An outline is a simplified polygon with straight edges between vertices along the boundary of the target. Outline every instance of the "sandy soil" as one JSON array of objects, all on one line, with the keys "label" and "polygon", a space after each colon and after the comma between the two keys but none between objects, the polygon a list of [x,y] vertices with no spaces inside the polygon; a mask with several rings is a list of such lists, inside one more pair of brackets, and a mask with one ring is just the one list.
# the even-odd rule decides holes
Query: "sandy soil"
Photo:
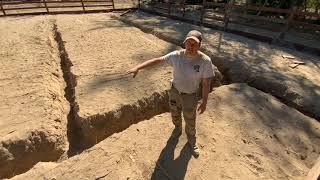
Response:
[{"label": "sandy soil", "polygon": [[[162,101],[165,97],[164,91],[169,89],[169,84],[172,74],[172,68],[165,64],[154,68],[145,70],[140,72],[137,77],[133,79],[130,75],[126,75],[126,71],[136,65],[149,59],[167,54],[173,50],[178,48],[174,45],[159,39],[153,35],[144,33],[140,30],[134,27],[129,26],[114,18],[117,14],[91,14],[89,15],[68,15],[57,16],[57,24],[58,30],[61,34],[69,60],[74,64],[71,70],[72,74],[76,77],[75,100],[79,107],[76,120],[80,130],[85,137],[82,143],[92,145],[102,140],[113,133],[123,130],[131,124],[139,121],[167,111],[167,105],[166,101]],[[142,113],[144,108],[154,108],[156,103],[155,101],[159,102],[159,107],[164,107]],[[151,106],[145,103],[153,101],[153,105]],[[121,116],[125,110],[126,117]],[[148,105],[143,107],[143,103]],[[136,116],[132,119],[130,116]]]},{"label": "sandy soil", "polygon": [[57,23],[58,29],[61,33],[69,58],[73,64],[71,71],[77,77],[76,96],[77,101],[80,107],[79,116],[84,117],[88,117],[100,113],[104,113],[120,107],[125,104],[130,104],[144,97],[148,97],[155,92],[161,92],[169,87],[169,81],[171,77],[171,68],[167,66],[143,71],[134,79],[130,76],[125,75],[128,69],[144,61],[152,58],[161,56],[175,49],[176,47],[149,34],[146,34],[136,28],[128,26],[120,21],[114,19],[108,14],[89,14],[87,15],[67,15],[57,16]]},{"label": "sandy soil", "polygon": [[[0,179],[8,174],[11,176],[24,170],[39,161],[57,160],[65,150],[67,145],[66,132],[66,117],[69,106],[64,98],[64,82],[60,67],[60,63],[56,46],[52,32],[52,23],[44,17],[39,17],[0,18],[0,44],[1,42],[0,53],[0,98],[1,100],[0,109]],[[28,22],[24,19],[28,18]]]},{"label": "sandy soil", "polygon": [[[213,61],[227,78],[228,82],[245,82],[259,89],[272,94],[277,97],[282,99],[302,111],[317,118],[320,118],[320,77],[315,75],[320,73],[319,57],[263,43],[243,37],[206,28],[202,28],[163,17],[156,16],[140,12],[135,13],[128,13],[120,19],[154,34],[176,43],[181,43],[186,33],[191,29],[200,29],[204,35],[203,50],[212,56]],[[294,65],[294,61],[300,61],[306,64],[291,68],[290,66]],[[295,59],[285,58],[282,56],[291,56]]]},{"label": "sandy soil", "polygon": [[[150,58],[162,55],[178,47],[154,37],[160,33],[179,42],[191,26],[180,22],[161,20],[151,17],[147,21],[141,17],[124,17],[143,26],[151,28],[153,35],[144,33],[140,30],[118,20],[118,14],[99,14],[67,15],[5,18],[0,19],[1,25],[0,32],[7,38],[1,38],[0,56],[5,58],[1,61],[0,88],[3,92],[0,96],[4,103],[0,104],[0,136],[1,143],[0,150],[0,170],[13,176],[31,166],[38,161],[57,160],[66,149],[66,142],[68,104],[63,96],[65,85],[61,71],[58,47],[64,64],[73,63],[70,71],[64,67],[68,90],[67,96],[76,98],[69,115],[68,130],[79,143],[86,140],[83,135],[93,144],[103,141],[78,155],[61,162],[39,163],[29,172],[15,177],[22,179],[90,179],[95,178],[118,179],[206,179],[303,179],[320,154],[320,126],[318,122],[283,104],[273,97],[244,84],[234,84],[217,88],[210,96],[207,112],[198,118],[198,132],[201,155],[198,159],[191,158],[184,133],[178,142],[169,138],[173,127],[169,113],[164,113],[167,109],[167,96],[165,91],[168,87],[172,69],[167,66],[144,70],[135,79],[124,74],[127,69]],[[246,39],[226,34],[220,34],[204,28],[206,40],[204,48],[214,58],[214,62],[226,73],[229,82],[243,81],[267,91],[274,95],[287,95],[290,101],[290,93],[284,94],[274,82],[276,81],[289,87],[286,91],[294,89],[297,95],[293,97],[306,107],[312,107],[311,111],[318,110],[319,85],[318,71],[319,65],[314,57],[277,48]],[[278,59],[285,53],[307,63],[292,69],[286,66],[292,59]],[[53,38],[59,33],[62,39],[56,38],[57,44]],[[20,152],[27,152],[32,155],[26,155]],[[21,171],[12,171],[18,167]],[[215,43],[221,36],[220,43]],[[72,148],[76,145],[70,142]],[[153,29],[155,23],[158,27]]]},{"label": "sandy soil", "polygon": [[[171,68],[167,65],[153,69],[140,72],[137,77],[133,79],[130,75],[126,75],[126,71],[137,64],[154,57],[160,56],[174,50],[174,46],[151,35],[146,34],[136,28],[128,26],[121,22],[112,18],[110,14],[92,14],[88,15],[62,15],[57,17],[57,24],[58,30],[62,35],[68,57],[72,63],[71,72],[76,77],[75,98],[75,102],[79,108],[75,110],[77,115],[74,119],[77,129],[75,129],[81,137],[74,137],[71,144],[74,144],[76,150],[92,146],[115,132],[121,131],[134,122],[121,115],[123,111],[128,112],[126,117],[132,115],[137,116],[139,112],[131,114],[134,110],[141,110],[139,104],[134,109],[130,108],[136,102],[141,99],[150,97],[153,93],[161,93],[168,89],[171,76]],[[129,108],[121,108],[125,105],[129,105]],[[164,112],[161,107],[161,112]]]},{"label": "sandy soil", "polygon": [[208,110],[197,119],[198,140],[201,151],[200,157],[196,159],[191,156],[190,150],[186,144],[186,137],[184,133],[178,141],[170,137],[173,127],[170,114],[161,114],[149,120],[133,125],[124,131],[113,135],[85,152],[61,163],[41,163],[34,169],[25,174],[15,177],[14,179],[108,179],[302,179],[308,172],[320,152],[319,146],[320,140],[320,126],[318,122],[281,103],[273,97],[244,84],[235,84],[219,87],[210,95]]}]

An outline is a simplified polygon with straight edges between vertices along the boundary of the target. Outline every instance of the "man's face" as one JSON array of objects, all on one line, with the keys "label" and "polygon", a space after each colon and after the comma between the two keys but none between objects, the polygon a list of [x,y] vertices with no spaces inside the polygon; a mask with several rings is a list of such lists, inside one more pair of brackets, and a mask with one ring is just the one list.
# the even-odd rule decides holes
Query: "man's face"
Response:
[{"label": "man's face", "polygon": [[199,44],[196,40],[192,39],[187,39],[185,43],[185,47],[187,52],[193,54],[197,53],[197,51],[198,51],[200,47],[200,42]]}]

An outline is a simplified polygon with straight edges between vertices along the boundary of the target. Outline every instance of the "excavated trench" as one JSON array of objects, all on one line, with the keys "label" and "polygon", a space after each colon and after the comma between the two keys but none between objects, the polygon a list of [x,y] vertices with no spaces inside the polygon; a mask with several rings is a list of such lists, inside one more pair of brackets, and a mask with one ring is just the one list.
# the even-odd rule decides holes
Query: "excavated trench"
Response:
[{"label": "excavated trench", "polygon": [[[55,24],[53,29],[60,53],[61,65],[64,79],[67,85],[65,89],[65,96],[70,104],[70,111],[68,115],[68,132],[69,148],[68,155],[72,156],[80,153],[84,150],[91,147],[101,141],[115,133],[123,131],[131,125],[169,111],[168,102],[168,95],[166,91],[160,92],[154,92],[151,96],[142,98],[131,104],[126,104],[109,112],[105,112],[101,114],[97,114],[87,117],[83,117],[79,116],[79,112],[80,108],[77,102],[76,93],[77,80],[75,75],[72,72],[72,63],[69,57],[61,34],[56,24]],[[213,86],[217,87],[221,85],[220,81],[222,77],[220,73],[217,81],[213,81]]]},{"label": "excavated trench", "polygon": [[112,111],[87,117],[80,117],[78,113],[80,108],[77,102],[75,90],[76,91],[77,82],[76,75],[73,74],[71,69],[73,65],[69,57],[61,34],[58,29],[57,25],[55,24],[53,29],[60,53],[61,65],[64,79],[67,85],[65,89],[65,97],[70,104],[70,111],[67,118],[68,120],[68,126],[67,124],[69,146],[68,155],[69,157],[80,153],[84,150],[91,147],[101,141],[113,134],[124,130],[131,125],[169,111],[168,106],[168,96],[166,91],[153,93],[150,97],[143,98],[131,104],[124,105],[119,108]]},{"label": "excavated trench", "polygon": [[[169,111],[168,106],[168,95],[166,91],[158,93],[154,93],[150,96],[139,100],[131,104],[126,104],[117,109],[111,111],[93,115],[88,117],[80,117],[78,113],[80,108],[77,102],[75,88],[76,90],[77,82],[76,76],[72,72],[72,63],[65,48],[63,38],[56,24],[54,27],[55,39],[57,42],[59,49],[61,61],[61,66],[67,86],[65,89],[65,96],[70,104],[70,111],[68,115],[68,132],[69,148],[68,155],[72,156],[80,153],[84,150],[91,147],[115,133],[121,132],[131,125]],[[155,32],[151,29],[144,28],[128,21],[123,21],[123,19],[118,19],[126,23],[136,27],[146,33],[150,33],[161,39],[174,44],[180,47],[180,42],[163,35]],[[213,86],[216,87],[223,85],[234,83],[228,76],[228,70],[223,68],[218,64],[215,65],[222,70],[218,75],[218,80],[213,81]],[[281,96],[274,96],[287,105],[295,108],[304,114],[315,118],[314,116],[303,109],[281,98]],[[267,90],[253,86],[262,91],[269,93]],[[255,82],[246,83],[250,85]]]},{"label": "excavated trench", "polygon": [[58,31],[57,24],[54,24],[53,29],[54,34],[54,38],[58,46],[60,59],[61,61],[61,68],[63,73],[63,77],[66,83],[65,92],[65,97],[69,103],[70,105],[70,110],[67,117],[68,122],[67,125],[67,133],[69,144],[69,148],[68,155],[72,152],[73,152],[75,148],[74,146],[78,143],[76,138],[80,136],[79,131],[76,127],[77,127],[75,119],[77,119],[77,113],[79,109],[79,107],[76,101],[75,92],[75,88],[77,83],[76,81],[76,77],[70,70],[73,65],[69,58],[67,53],[65,47],[64,43],[62,39],[61,33]]},{"label": "excavated trench", "polygon": [[[77,79],[76,75],[72,73],[72,67],[73,65],[69,57],[63,40],[63,36],[59,31],[57,24],[54,24],[53,30],[54,34],[54,38],[58,46],[61,63],[61,68],[63,72],[63,77],[66,83],[65,93],[65,97],[68,101],[70,105],[70,110],[67,117],[68,121],[67,128],[68,132],[67,133],[69,144],[69,148],[67,153],[69,157],[80,153],[84,150],[91,147],[101,141],[116,133],[123,131],[131,125],[169,111],[168,104],[168,95],[166,91],[153,93],[150,97],[143,98],[131,104],[126,104],[117,109],[107,112],[86,117],[80,117],[79,114],[80,108],[77,102],[76,93]],[[179,46],[179,42],[168,38],[159,33],[155,33],[150,29],[146,29],[141,27],[137,27],[146,33],[151,33],[159,38]],[[228,76],[229,75],[223,76],[219,73],[219,82],[213,82],[215,87],[221,86],[223,84],[228,84],[232,82]],[[281,101],[290,106],[295,106],[279,98]],[[310,116],[311,115],[298,108],[301,112]],[[131,23],[128,23],[133,26],[137,26]],[[221,73],[225,75],[225,70]],[[219,65],[216,66],[220,69]]]},{"label": "excavated trench", "polygon": [[[53,150],[54,144],[49,144],[49,146],[45,147],[48,143],[43,144],[43,149],[39,148],[37,156],[42,156],[29,162],[28,158],[21,158],[21,162],[17,161],[10,164],[8,168],[16,173],[4,177],[10,178],[18,174],[25,173],[38,162],[43,161],[59,161],[63,160],[67,157],[71,157],[82,152],[84,150],[91,147],[101,141],[112,135],[112,134],[120,132],[126,129],[131,125],[169,111],[168,104],[168,95],[166,91],[158,92],[153,93],[151,96],[142,98],[130,104],[125,104],[118,108],[111,111],[93,115],[88,117],[80,117],[79,112],[80,108],[76,96],[77,76],[72,73],[73,64],[70,59],[66,49],[62,34],[59,30],[58,26],[54,20],[52,30],[54,37],[52,38],[56,41],[58,49],[63,78],[66,84],[64,97],[68,101],[70,108],[67,118],[67,140],[69,144],[69,147],[66,152]],[[38,135],[36,131],[31,138],[35,137],[36,140],[31,139],[30,141],[38,141],[40,137],[44,143],[47,139],[46,135],[41,134],[42,132]],[[24,168],[18,169],[14,167],[19,165],[20,162],[23,167]],[[17,148],[18,150],[25,151],[25,149]],[[21,152],[18,154],[22,154],[25,152]]]},{"label": "excavated trench", "polygon": [[[303,96],[295,92],[287,86],[280,82],[276,82],[262,75],[253,75],[246,72],[233,72],[234,67],[225,67],[224,62],[223,64],[224,59],[214,54],[212,54],[210,50],[202,47],[201,51],[211,56],[216,61],[212,63],[219,69],[221,80],[221,84],[215,84],[215,86],[219,86],[222,84],[226,85],[234,83],[245,83],[252,87],[271,95],[277,98],[281,102],[297,110],[305,115],[313,118],[320,121],[320,116],[316,109],[318,107],[311,103],[307,99],[304,103],[300,103],[300,100],[305,98]],[[177,46],[181,46],[181,39],[177,38],[173,38],[169,35],[159,32],[155,29],[153,27],[149,27],[142,24],[135,23],[125,18],[114,17],[118,20],[131,26],[138,28],[145,33],[151,34],[163,40],[171,43]]]}]

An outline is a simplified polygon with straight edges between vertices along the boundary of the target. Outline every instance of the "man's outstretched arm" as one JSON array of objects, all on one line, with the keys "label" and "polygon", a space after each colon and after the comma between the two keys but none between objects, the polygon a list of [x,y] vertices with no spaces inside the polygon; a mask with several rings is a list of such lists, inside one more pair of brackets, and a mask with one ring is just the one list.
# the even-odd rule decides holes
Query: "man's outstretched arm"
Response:
[{"label": "man's outstretched arm", "polygon": [[143,69],[147,67],[151,67],[164,62],[162,59],[158,58],[154,58],[152,59],[151,59],[140,64],[132,68],[127,71],[127,74],[133,74],[133,79],[136,76],[139,71],[139,70]]}]

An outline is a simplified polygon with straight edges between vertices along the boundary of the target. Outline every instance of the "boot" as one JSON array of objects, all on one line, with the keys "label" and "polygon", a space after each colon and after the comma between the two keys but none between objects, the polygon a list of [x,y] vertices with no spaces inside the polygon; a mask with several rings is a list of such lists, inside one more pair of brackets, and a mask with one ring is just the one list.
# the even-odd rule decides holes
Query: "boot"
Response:
[{"label": "boot", "polygon": [[195,144],[193,145],[189,144],[190,146],[192,155],[196,158],[198,158],[200,154],[200,151],[197,145]]}]

